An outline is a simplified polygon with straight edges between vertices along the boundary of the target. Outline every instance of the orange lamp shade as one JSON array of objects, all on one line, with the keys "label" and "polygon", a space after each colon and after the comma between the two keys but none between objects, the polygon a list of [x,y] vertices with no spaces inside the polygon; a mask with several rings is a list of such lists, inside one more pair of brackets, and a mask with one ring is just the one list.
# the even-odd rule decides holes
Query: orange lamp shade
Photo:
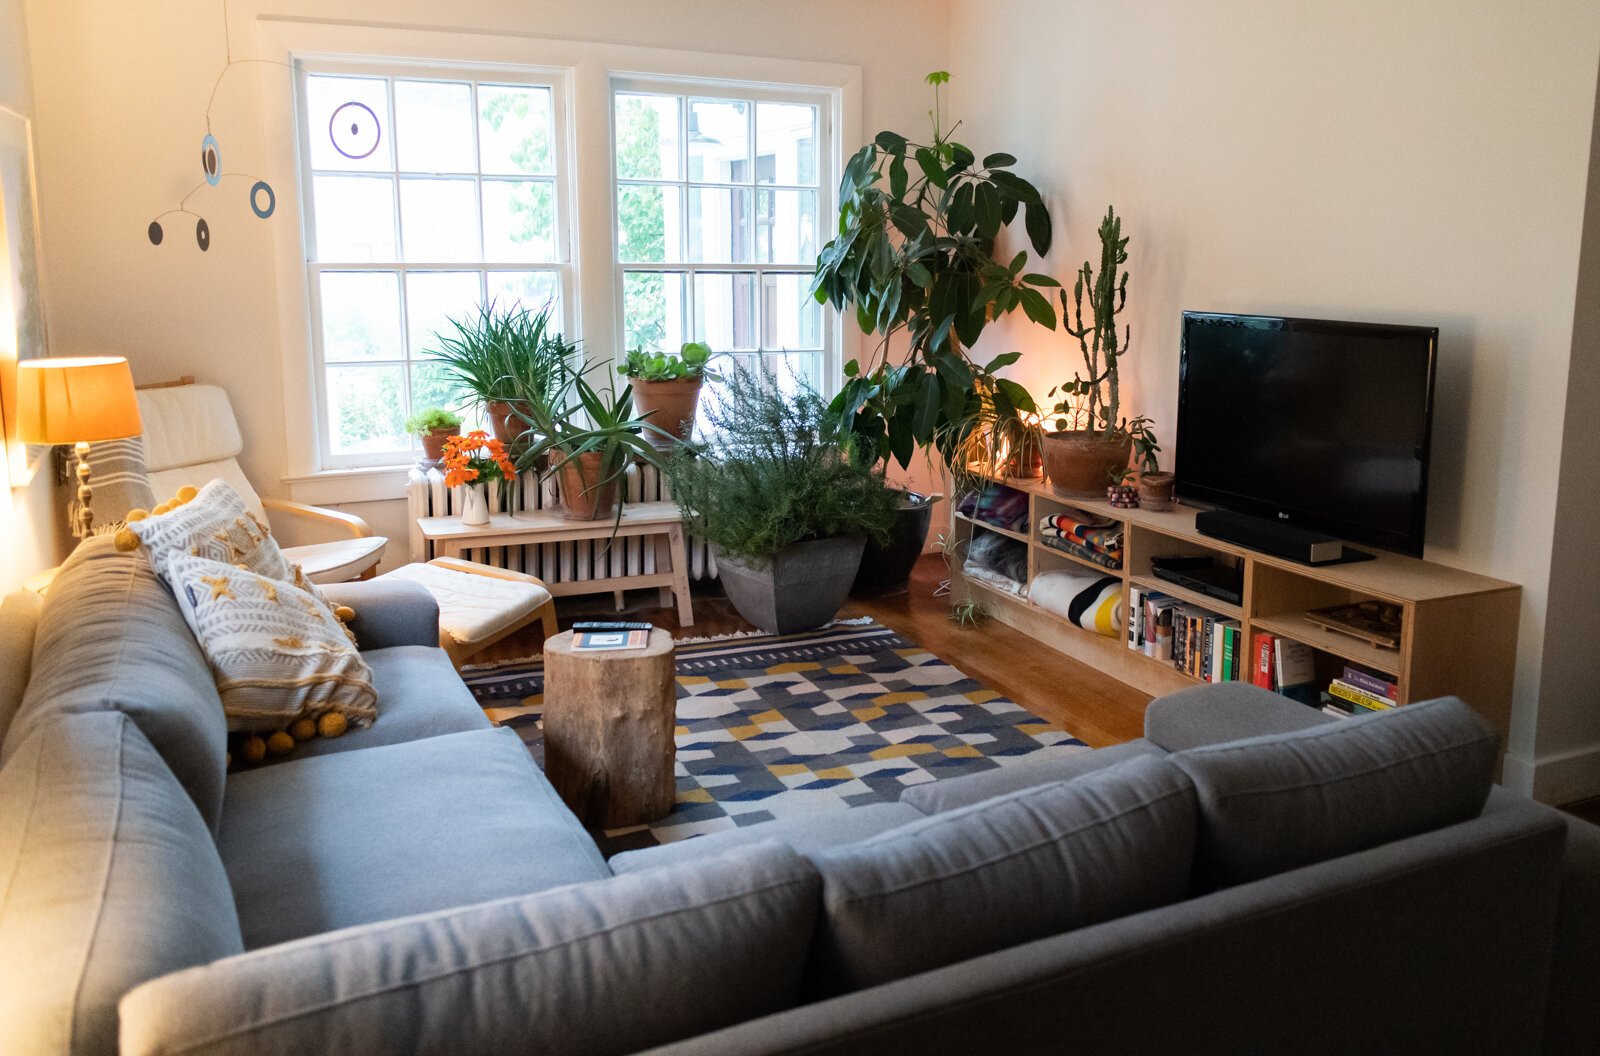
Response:
[{"label": "orange lamp shade", "polygon": [[16,365],[20,438],[27,443],[51,445],[112,440],[139,435],[143,429],[129,363],[122,357],[66,357],[23,360]]}]

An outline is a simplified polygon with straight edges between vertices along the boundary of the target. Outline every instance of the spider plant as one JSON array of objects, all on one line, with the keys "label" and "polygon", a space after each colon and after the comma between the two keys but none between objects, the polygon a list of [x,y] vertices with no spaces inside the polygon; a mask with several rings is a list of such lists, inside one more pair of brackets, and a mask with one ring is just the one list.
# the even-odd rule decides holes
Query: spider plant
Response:
[{"label": "spider plant", "polygon": [[445,378],[468,392],[488,410],[500,439],[509,445],[521,431],[510,413],[518,404],[531,400],[549,400],[557,395],[576,357],[577,347],[551,326],[552,306],[547,305],[535,311],[518,304],[503,308],[491,300],[469,317],[450,318],[451,334],[436,334],[431,356],[441,365]]}]

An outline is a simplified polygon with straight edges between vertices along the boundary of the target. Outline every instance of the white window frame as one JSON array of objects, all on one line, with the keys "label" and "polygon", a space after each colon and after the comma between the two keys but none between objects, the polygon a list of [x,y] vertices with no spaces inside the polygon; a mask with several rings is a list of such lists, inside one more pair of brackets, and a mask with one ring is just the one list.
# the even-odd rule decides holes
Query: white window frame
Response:
[{"label": "white window frame", "polygon": [[[424,63],[365,59],[309,59],[296,62],[295,122],[298,129],[305,275],[310,319],[309,339],[317,416],[318,455],[321,468],[331,470],[392,466],[412,460],[420,449],[414,437],[406,450],[337,455],[332,448],[332,419],[322,324],[321,277],[324,272],[399,274],[401,356],[397,358],[367,361],[350,365],[401,366],[405,372],[405,414],[411,414],[411,369],[421,358],[411,345],[407,276],[415,272],[478,272],[480,301],[487,296],[488,275],[495,272],[548,272],[557,276],[563,335],[582,337],[577,332],[579,287],[574,234],[577,225],[572,190],[574,170],[570,147],[570,90],[567,71],[531,67],[447,62]],[[554,188],[554,262],[504,261],[405,261],[401,215],[398,157],[395,170],[316,170],[311,167],[310,137],[315,133],[306,117],[306,81],[313,74],[385,80],[390,126],[396,125],[395,80],[430,80],[470,84],[472,93],[474,157],[479,169],[473,174],[481,223],[484,184],[502,177],[482,174],[478,142],[478,86],[483,83],[545,88],[551,92],[552,147],[552,181]],[[323,261],[316,258],[314,176],[325,175],[387,176],[394,182],[396,262],[357,262]],[[423,173],[405,173],[409,178],[429,178]],[[392,138],[394,127],[382,130]]]},{"label": "white window frame", "polygon": [[[261,15],[256,20],[261,56],[289,65],[353,62],[375,68],[409,65],[506,67],[564,77],[569,88],[567,145],[574,173],[607,173],[603,178],[572,181],[571,263],[579,277],[567,303],[575,337],[594,355],[593,343],[612,335],[621,320],[612,289],[614,246],[611,77],[800,86],[822,91],[828,98],[833,140],[828,165],[839,172],[841,144],[865,142],[861,66],[801,58],[778,58],[557,38],[529,32],[372,25],[307,16]],[[299,222],[298,158],[292,171],[284,173],[278,212],[296,220],[273,226],[275,286],[287,462],[282,480],[295,500],[323,504],[378,503],[401,498],[411,464],[332,470],[320,461],[322,423],[307,410],[318,405],[319,369],[313,361],[305,228]],[[292,78],[264,90],[277,103],[262,110],[261,138],[283,157],[294,156],[300,141],[300,123]],[[856,327],[835,322],[840,362],[863,353],[867,342]],[[604,115],[584,126],[574,119],[579,113]],[[825,379],[840,383],[835,367]]]},{"label": "white window frame", "polygon": [[[752,225],[761,190],[815,190],[818,195],[816,245],[818,253],[832,236],[837,209],[837,176],[840,148],[836,131],[835,94],[824,87],[785,87],[763,82],[615,74],[609,80],[607,118],[612,219],[610,230],[613,272],[614,344],[621,354],[626,344],[624,284],[627,271],[685,275],[685,333],[689,340],[695,340],[694,281],[696,274],[753,273],[756,283],[756,351],[742,351],[740,356],[780,357],[783,351],[761,348],[764,308],[760,294],[762,276],[769,274],[812,276],[815,264],[774,264],[755,261],[757,234],[752,226],[751,260],[746,262],[623,262],[618,258],[617,201],[622,185],[649,185],[684,188],[679,236],[687,258],[689,242],[688,190],[696,186],[752,188]],[[817,108],[816,185],[762,184],[755,172],[749,185],[690,179],[687,154],[688,103],[698,98],[714,100],[729,99],[808,105]],[[617,175],[615,101],[618,94],[661,95],[684,99],[679,111],[679,142],[684,153],[682,178],[623,178]],[[830,397],[842,383],[841,314],[829,306],[822,306],[819,378],[822,393]],[[752,154],[755,158],[756,119],[751,115]]]}]

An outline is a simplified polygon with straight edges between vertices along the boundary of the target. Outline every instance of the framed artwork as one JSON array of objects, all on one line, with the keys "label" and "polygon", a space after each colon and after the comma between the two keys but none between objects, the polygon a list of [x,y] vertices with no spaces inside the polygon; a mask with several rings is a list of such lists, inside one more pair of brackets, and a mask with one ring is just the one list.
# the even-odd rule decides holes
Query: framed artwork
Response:
[{"label": "framed artwork", "polygon": [[49,451],[48,447],[23,445],[18,435],[16,377],[17,361],[47,356],[46,317],[39,261],[39,232],[30,122],[21,115],[0,106],[0,415],[11,487],[27,484]]}]

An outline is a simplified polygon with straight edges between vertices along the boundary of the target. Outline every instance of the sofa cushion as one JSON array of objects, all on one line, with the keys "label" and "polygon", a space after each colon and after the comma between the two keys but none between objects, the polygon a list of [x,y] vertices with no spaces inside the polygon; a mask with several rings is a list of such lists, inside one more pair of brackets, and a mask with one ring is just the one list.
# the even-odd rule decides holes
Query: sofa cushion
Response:
[{"label": "sofa cushion", "polygon": [[214,830],[220,818],[225,774],[226,724],[212,675],[176,604],[141,554],[116,552],[109,535],[86,538],[62,566],[46,595],[36,634],[33,668],[23,701],[4,746],[0,746],[0,761],[8,760],[18,743],[42,720],[59,713],[121,711],[130,717],[166,762]]},{"label": "sofa cushion", "polygon": [[1199,746],[1229,742],[1251,737],[1290,732],[1341,721],[1315,708],[1254,685],[1235,681],[1195,686],[1154,699],[1146,707],[1144,721],[1146,739],[1164,751],[1175,752]]},{"label": "sofa cushion", "polygon": [[1197,790],[1201,816],[1195,861],[1198,890],[1214,890],[1355,852],[1473,818],[1481,811],[1491,786],[1498,741],[1492,729],[1459,699],[1448,697],[1298,731],[1190,749],[1168,757],[1191,777]]},{"label": "sofa cushion", "polygon": [[208,829],[192,801],[136,725],[123,713],[56,715],[36,725],[0,772],[0,1034],[5,1052],[115,1054],[118,1001],[134,984],[244,951],[227,878]]},{"label": "sofa cushion", "polygon": [[834,847],[853,843],[921,819],[926,815],[905,803],[876,803],[848,809],[807,814],[717,832],[669,843],[616,854],[607,861],[613,873],[622,874],[707,858],[737,847],[768,840],[776,840],[805,855],[813,855]]},{"label": "sofa cushion", "polygon": [[326,931],[610,876],[596,846],[539,771],[514,730],[489,729],[304,759],[234,774],[230,782],[218,844],[232,884],[246,946],[252,949]]},{"label": "sofa cushion", "polygon": [[1162,758],[1141,757],[1075,779],[1032,788],[928,818],[854,845],[827,851],[813,857],[824,882],[824,911],[811,968],[812,986],[822,995],[869,987],[1023,943],[1182,899],[1188,888],[1195,828],[1194,791],[1185,775]]},{"label": "sofa cushion", "polygon": [[362,652],[362,657],[370,669],[377,696],[379,718],[370,727],[352,730],[336,738],[317,737],[297,744],[291,756],[267,756],[268,763],[332,754],[460,732],[489,729],[493,726],[440,647],[399,646]]},{"label": "sofa cushion", "polygon": [[122,1056],[184,1053],[188,1056],[289,1056],[328,1051],[404,1054],[481,1053],[599,1056],[630,1053],[777,1012],[798,1003],[801,970],[817,913],[819,881],[810,863],[782,844],[762,843],[694,863],[362,928],[260,951],[159,979],[130,993],[122,1003]]},{"label": "sofa cushion", "polygon": [[42,602],[41,596],[34,591],[22,589],[13,592],[0,601],[0,745],[4,742],[13,718],[19,708],[31,674],[31,659]]},{"label": "sofa cushion", "polygon": [[318,718],[331,712],[343,717],[350,726],[369,726],[377,716],[377,697],[369,669],[331,608],[318,595],[241,567],[177,552],[165,559],[165,575],[213,673],[230,730],[270,733],[303,718]]},{"label": "sofa cushion", "polygon": [[930,815],[959,808],[1030,787],[1074,778],[1086,773],[1112,766],[1139,755],[1165,755],[1162,751],[1143,738],[1104,748],[1060,753],[1037,753],[1010,761],[1005,765],[961,777],[929,782],[911,787],[901,794],[900,801]]}]

